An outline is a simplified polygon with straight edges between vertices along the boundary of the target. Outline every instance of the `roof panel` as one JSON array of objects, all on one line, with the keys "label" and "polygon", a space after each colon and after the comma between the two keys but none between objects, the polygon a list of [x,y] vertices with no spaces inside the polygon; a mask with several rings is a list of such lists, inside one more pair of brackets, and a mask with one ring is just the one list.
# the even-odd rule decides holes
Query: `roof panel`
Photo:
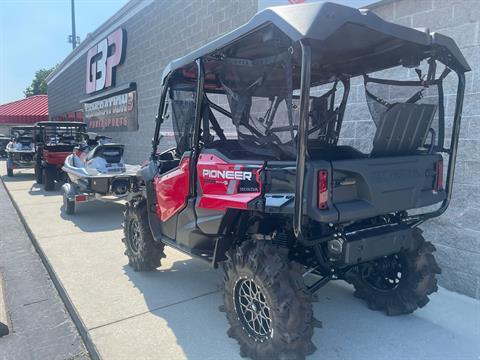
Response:
[{"label": "roof panel", "polygon": [[0,105],[0,123],[7,124],[31,124],[40,121],[48,120],[48,95],[35,95],[30,97],[9,103]]},{"label": "roof panel", "polygon": [[[389,36],[415,45],[426,46],[441,45],[456,60],[452,64],[456,66],[462,71],[470,71],[469,67],[454,41],[449,38],[441,44],[435,43],[433,34],[429,34],[425,32],[385,21],[369,10],[361,10],[329,2],[318,2],[314,3],[290,5],[268,8],[256,14],[249,22],[196,50],[184,56],[169,63],[163,72],[163,80],[171,71],[187,65],[199,58],[206,56],[226,47],[239,40],[259,30],[271,23],[280,30],[294,42],[304,39],[308,40],[325,41],[347,23],[358,25],[364,28],[366,32],[379,32]],[[325,49],[326,53],[330,49]]]}]

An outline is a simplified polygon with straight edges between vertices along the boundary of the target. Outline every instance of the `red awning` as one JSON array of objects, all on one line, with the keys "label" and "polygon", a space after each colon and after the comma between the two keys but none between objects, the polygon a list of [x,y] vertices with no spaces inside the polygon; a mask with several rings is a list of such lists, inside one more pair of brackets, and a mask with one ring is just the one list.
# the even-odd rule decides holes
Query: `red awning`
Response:
[{"label": "red awning", "polygon": [[0,124],[33,124],[39,121],[48,121],[48,95],[35,95],[27,98],[2,105],[0,105]]}]

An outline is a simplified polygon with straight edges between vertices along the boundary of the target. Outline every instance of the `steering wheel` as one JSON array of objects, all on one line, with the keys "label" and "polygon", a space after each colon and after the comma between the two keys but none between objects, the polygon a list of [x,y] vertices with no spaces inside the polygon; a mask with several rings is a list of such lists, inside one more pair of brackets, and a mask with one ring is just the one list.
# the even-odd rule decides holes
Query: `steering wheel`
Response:
[{"label": "steering wheel", "polygon": [[176,149],[177,148],[173,147],[166,150],[159,154],[158,159],[166,161],[175,160],[177,153],[176,154]]}]

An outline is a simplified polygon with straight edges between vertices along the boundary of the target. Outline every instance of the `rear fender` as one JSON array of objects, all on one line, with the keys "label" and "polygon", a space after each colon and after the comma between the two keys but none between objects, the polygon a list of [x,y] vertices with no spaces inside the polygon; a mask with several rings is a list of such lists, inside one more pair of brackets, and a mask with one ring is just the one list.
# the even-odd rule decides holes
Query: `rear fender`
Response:
[{"label": "rear fender", "polygon": [[162,228],[161,223],[157,215],[156,210],[156,196],[154,182],[154,178],[158,171],[158,165],[155,161],[151,160],[147,164],[143,166],[138,170],[136,174],[137,178],[142,180],[145,185],[145,193],[147,208],[148,222],[153,236],[156,242],[160,242],[162,237]]}]

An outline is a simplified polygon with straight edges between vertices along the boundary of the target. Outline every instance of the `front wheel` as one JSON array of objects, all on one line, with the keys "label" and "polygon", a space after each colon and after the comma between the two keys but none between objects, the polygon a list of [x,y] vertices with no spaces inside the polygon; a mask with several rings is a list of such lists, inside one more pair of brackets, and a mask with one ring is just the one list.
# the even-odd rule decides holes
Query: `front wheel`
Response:
[{"label": "front wheel", "polygon": [[36,164],[34,169],[35,179],[37,184],[43,184],[43,177],[42,170],[42,166],[38,164]]},{"label": "front wheel", "polygon": [[384,311],[389,315],[407,314],[425,306],[429,301],[428,295],[438,291],[436,275],[442,273],[433,255],[435,248],[430,242],[425,241],[419,229],[414,229],[412,236],[417,237],[418,249],[413,251],[403,251],[359,266],[356,272],[347,279],[355,286],[355,296],[366,301],[370,309]]},{"label": "front wheel", "polygon": [[124,214],[124,224],[123,222],[124,236],[123,241],[126,248],[125,254],[129,260],[129,265],[136,271],[153,271],[161,265],[161,258],[165,257],[163,244],[155,242],[149,226],[148,219],[147,209],[145,200],[129,202],[126,206],[126,210]]},{"label": "front wheel", "polygon": [[234,250],[230,250],[224,263],[224,310],[230,325],[227,335],[239,341],[241,356],[256,359],[302,359],[315,351],[315,347],[311,340],[316,322],[313,316],[311,297],[305,287],[302,276],[302,266],[289,260],[287,254],[287,250],[276,246],[259,242],[246,242]]}]

